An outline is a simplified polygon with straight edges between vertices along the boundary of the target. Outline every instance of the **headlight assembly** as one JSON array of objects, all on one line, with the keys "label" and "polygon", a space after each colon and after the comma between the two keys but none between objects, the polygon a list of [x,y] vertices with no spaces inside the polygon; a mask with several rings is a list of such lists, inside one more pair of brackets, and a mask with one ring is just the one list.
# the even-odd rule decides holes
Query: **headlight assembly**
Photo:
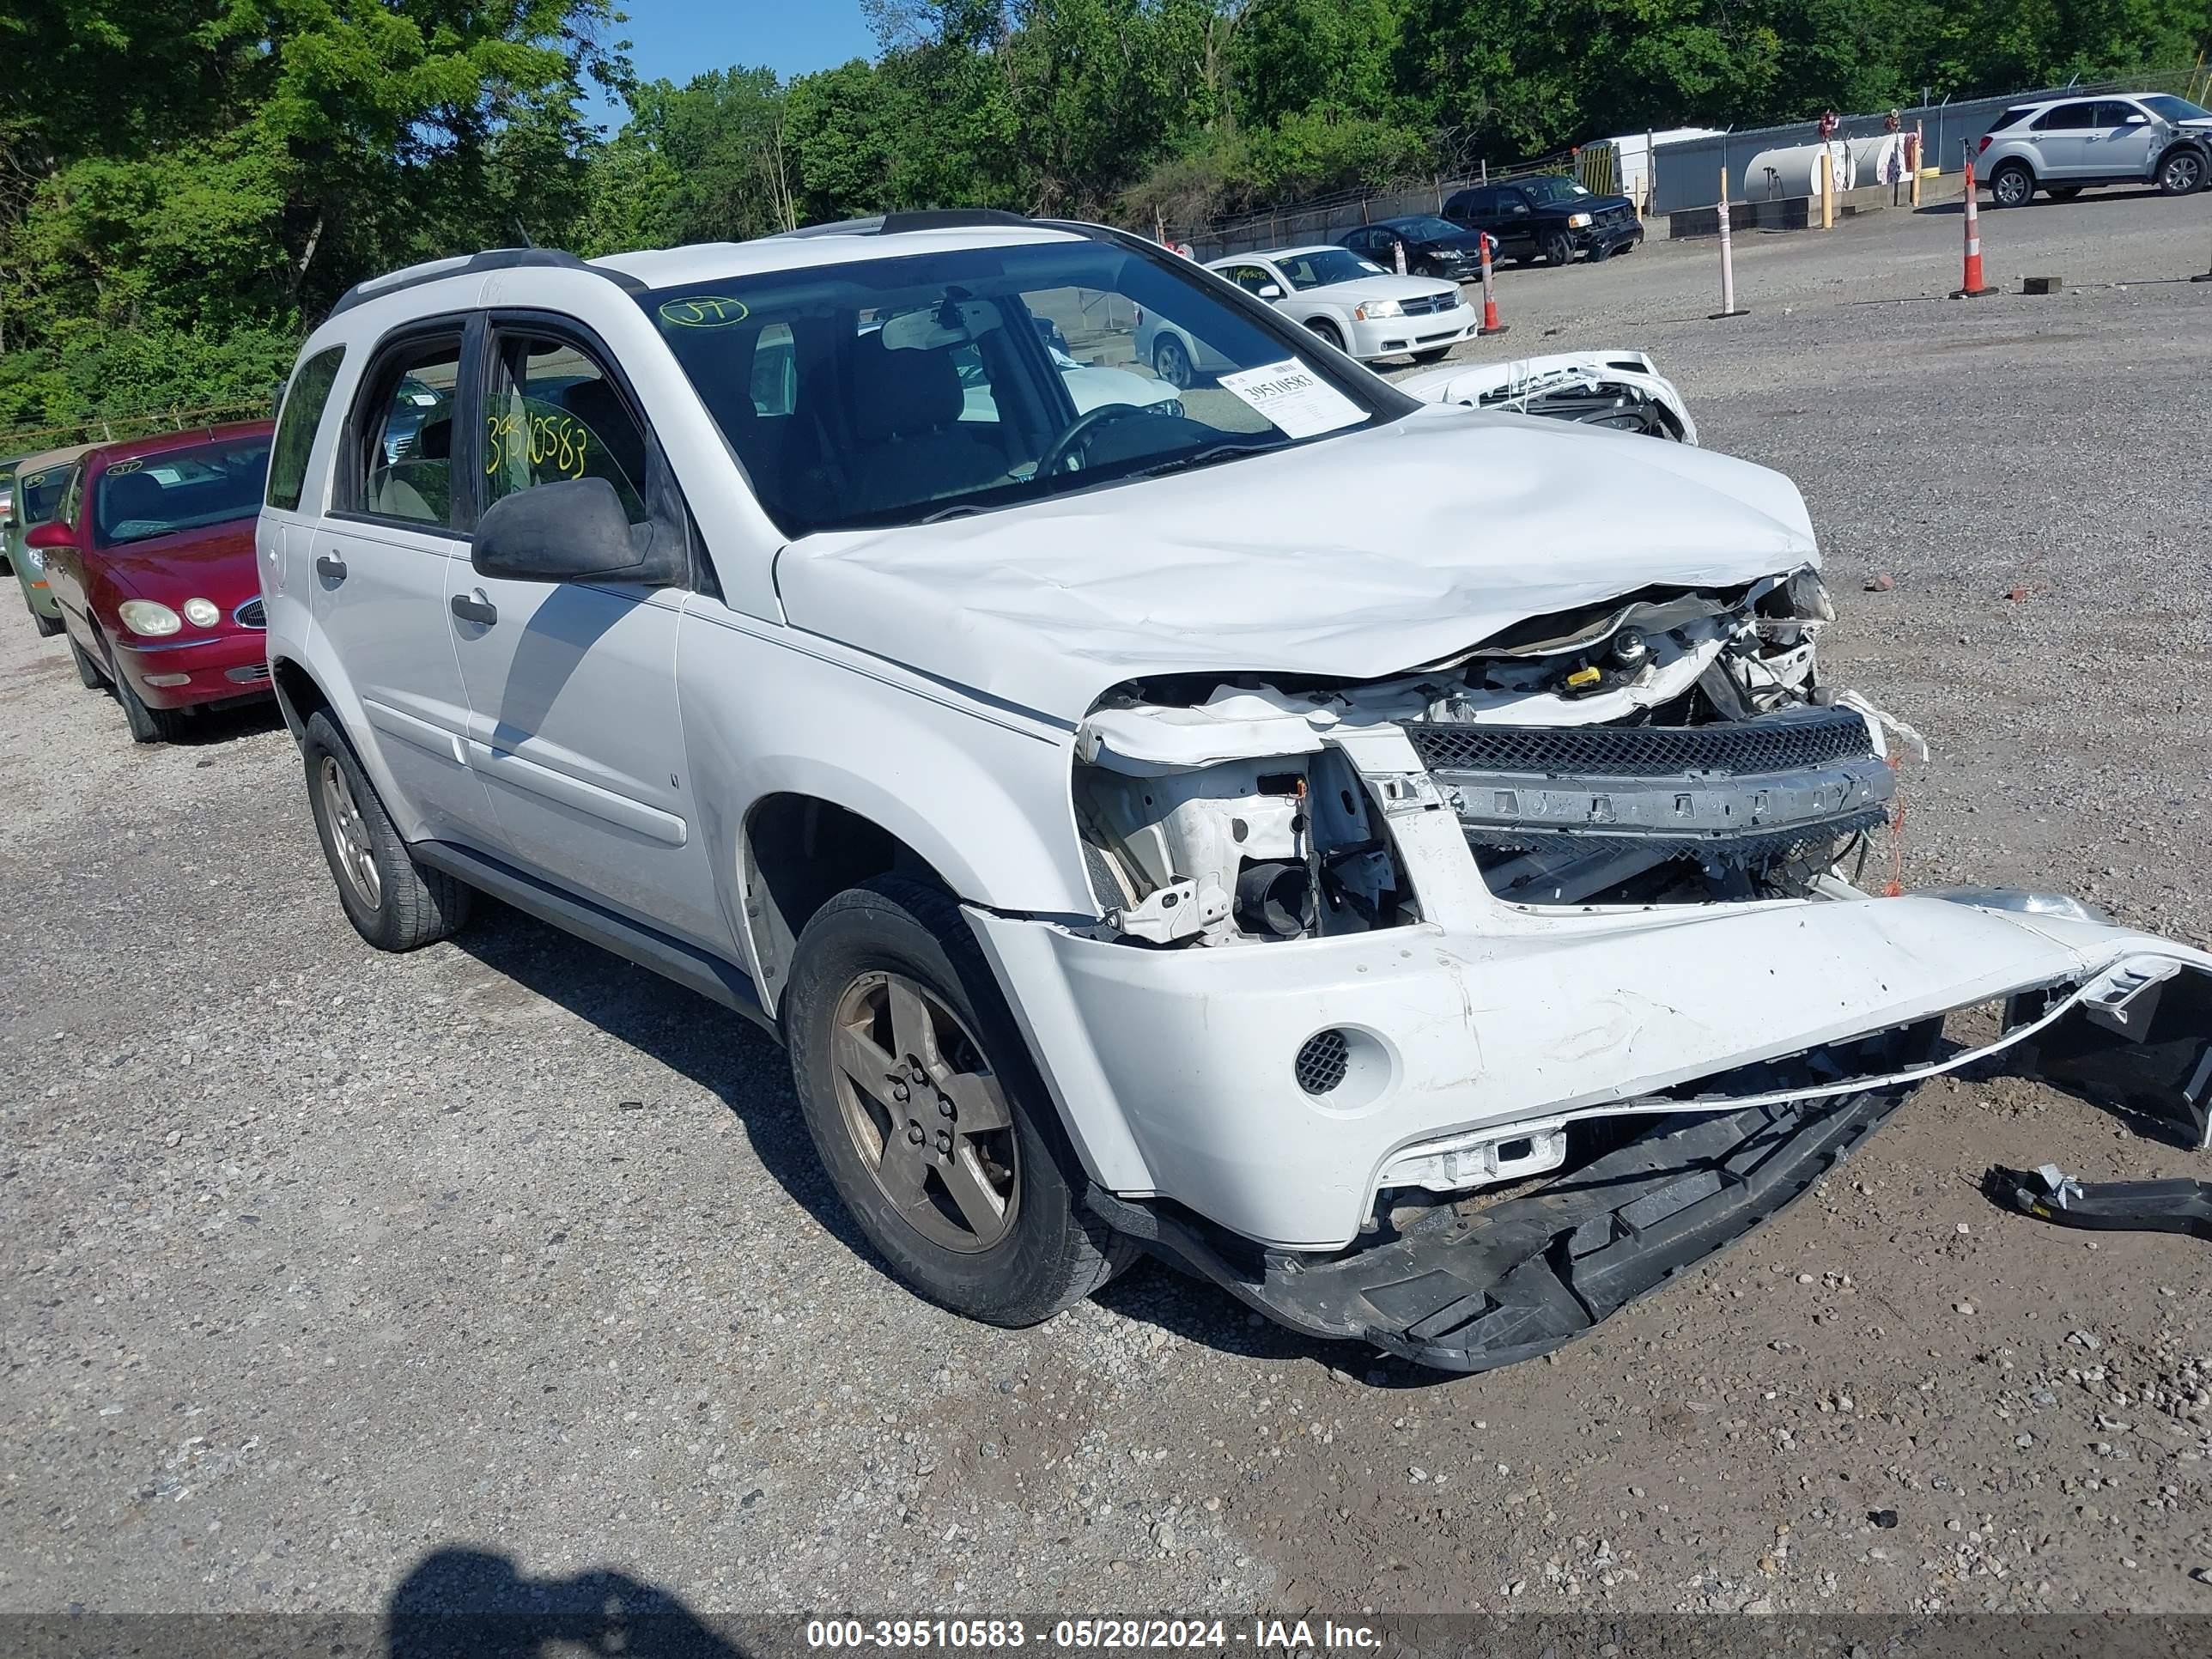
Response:
[{"label": "headlight assembly", "polygon": [[182,608],[184,617],[197,627],[204,629],[215,627],[221,621],[221,611],[212,602],[204,597],[195,597],[186,600]]},{"label": "headlight assembly", "polygon": [[120,620],[130,631],[141,636],[152,637],[173,635],[181,630],[182,622],[177,612],[165,605],[152,601],[133,599],[125,601],[118,606],[118,612]]},{"label": "headlight assembly", "polygon": [[1399,317],[1403,314],[1401,304],[1394,300],[1384,299],[1368,301],[1356,307],[1355,316],[1361,320],[1373,320]]},{"label": "headlight assembly", "polygon": [[28,568],[33,570],[44,570],[44,560],[42,550],[27,546],[22,549],[19,556]]},{"label": "headlight assembly", "polygon": [[1567,226],[1573,230],[1588,228],[1593,222],[1591,214],[1585,212],[1579,212],[1570,215],[1567,220]]}]

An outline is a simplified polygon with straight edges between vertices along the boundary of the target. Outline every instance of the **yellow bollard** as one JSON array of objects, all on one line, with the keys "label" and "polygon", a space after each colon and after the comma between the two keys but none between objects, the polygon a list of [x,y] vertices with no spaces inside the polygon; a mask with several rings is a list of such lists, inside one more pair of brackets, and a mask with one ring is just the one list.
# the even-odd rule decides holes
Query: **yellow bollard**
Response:
[{"label": "yellow bollard", "polygon": [[1820,158],[1820,177],[1821,202],[1820,216],[1821,229],[1832,230],[1835,222],[1832,153],[1824,146]]}]

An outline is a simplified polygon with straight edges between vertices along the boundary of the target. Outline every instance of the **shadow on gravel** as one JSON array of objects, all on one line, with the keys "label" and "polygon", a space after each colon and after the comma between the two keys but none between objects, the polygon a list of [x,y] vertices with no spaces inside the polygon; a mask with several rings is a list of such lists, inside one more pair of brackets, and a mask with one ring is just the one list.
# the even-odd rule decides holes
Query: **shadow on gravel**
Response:
[{"label": "shadow on gravel", "polygon": [[[1979,209],[1980,215],[1999,214],[2007,217],[2021,213],[2051,211],[2069,208],[2082,209],[2098,205],[2136,202],[2160,196],[2161,192],[2154,187],[2121,189],[2085,190],[2083,194],[2062,203],[2041,196],[2019,209],[2000,209],[1982,199]],[[1928,204],[1911,211],[1917,216],[1960,216],[1964,212],[1963,197],[1954,197],[1942,202]]]},{"label": "shadow on gravel", "polygon": [[821,1169],[790,1084],[788,1063],[781,1049],[748,1020],[637,966],[501,904],[479,897],[476,920],[452,942],[494,971],[554,1003],[711,1091],[743,1124],[763,1166],[837,1240],[879,1268],[882,1265],[842,1205]]},{"label": "shadow on gravel", "polygon": [[283,721],[273,697],[256,702],[232,708],[201,713],[187,721],[174,746],[182,749],[203,748],[283,730]]},{"label": "shadow on gravel", "polygon": [[673,1594],[621,1573],[603,1569],[556,1579],[531,1579],[506,1556],[486,1551],[448,1547],[423,1558],[394,1590],[388,1606],[388,1659],[546,1659],[576,1651],[624,1655],[629,1659],[739,1659],[744,1650],[718,1634]]}]

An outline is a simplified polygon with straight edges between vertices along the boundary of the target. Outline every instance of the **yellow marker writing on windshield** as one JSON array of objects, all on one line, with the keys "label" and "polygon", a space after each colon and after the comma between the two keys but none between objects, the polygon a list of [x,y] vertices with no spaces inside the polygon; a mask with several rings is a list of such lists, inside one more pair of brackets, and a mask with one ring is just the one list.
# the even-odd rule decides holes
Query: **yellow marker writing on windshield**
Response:
[{"label": "yellow marker writing on windshield", "polygon": [[726,297],[706,295],[665,301],[657,309],[663,322],[673,326],[712,328],[730,325],[744,320],[749,314],[749,308],[740,301]]}]

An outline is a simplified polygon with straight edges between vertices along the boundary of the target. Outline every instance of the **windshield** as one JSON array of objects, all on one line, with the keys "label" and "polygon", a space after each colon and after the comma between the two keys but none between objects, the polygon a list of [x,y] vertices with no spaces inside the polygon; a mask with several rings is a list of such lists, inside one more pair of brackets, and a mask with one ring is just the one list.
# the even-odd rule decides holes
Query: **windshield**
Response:
[{"label": "windshield", "polygon": [[2191,121],[2212,120],[2212,112],[2183,98],[2169,94],[2154,94],[2142,97],[2136,101],[2170,123],[2179,124]]},{"label": "windshield", "polygon": [[1346,249],[1333,248],[1274,257],[1274,263],[1294,289],[1300,291],[1387,274],[1382,267]]},{"label": "windshield", "polygon": [[28,528],[52,520],[60,504],[72,463],[62,462],[39,471],[19,475],[15,483],[15,521]]},{"label": "windshield", "polygon": [[257,515],[261,503],[271,440],[262,434],[114,462],[102,473],[96,493],[94,516],[97,545],[105,546],[144,540],[185,530]]},{"label": "windshield", "polygon": [[1588,197],[1592,193],[1580,184],[1564,177],[1554,175],[1540,175],[1516,181],[1533,202],[1541,204],[1569,200]]},{"label": "windshield", "polygon": [[1416,240],[1437,240],[1461,237],[1469,234],[1463,228],[1437,216],[1417,216],[1389,222],[1389,228],[1395,230],[1404,236]]},{"label": "windshield", "polygon": [[1086,238],[817,264],[638,295],[744,467],[763,507],[787,534],[920,523],[1243,457],[1396,416],[1415,406],[1382,384],[1309,357],[1302,330],[1249,315],[1188,262]]}]

